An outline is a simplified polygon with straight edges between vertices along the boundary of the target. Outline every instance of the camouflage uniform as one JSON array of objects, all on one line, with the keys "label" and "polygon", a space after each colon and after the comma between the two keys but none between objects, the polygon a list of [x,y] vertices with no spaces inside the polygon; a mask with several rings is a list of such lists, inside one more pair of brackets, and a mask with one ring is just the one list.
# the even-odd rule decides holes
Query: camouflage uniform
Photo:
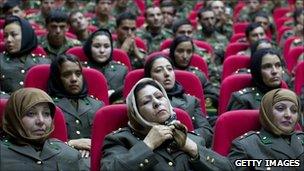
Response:
[{"label": "camouflage uniform", "polygon": [[173,36],[171,31],[165,28],[161,28],[159,33],[156,35],[152,35],[148,28],[148,27],[144,28],[143,28],[137,31],[136,35],[138,36],[145,41],[146,45],[148,45],[148,53],[151,53],[155,51],[158,51],[160,46],[161,42],[168,38],[172,38]]},{"label": "camouflage uniform", "polygon": [[[253,17],[254,17],[256,12],[251,13],[248,7],[247,9],[246,5],[239,13],[237,20],[237,22],[249,22],[253,21]],[[258,11],[263,11],[269,14],[265,8],[262,8]]]},{"label": "camouflage uniform", "polygon": [[49,43],[47,39],[47,36],[43,36],[45,37],[41,37],[38,39],[39,43],[44,49],[48,55],[48,57],[52,59],[61,54],[64,54],[68,49],[73,47],[76,46],[80,46],[81,44],[81,42],[75,39],[69,38],[66,37],[66,40],[64,44],[58,49],[52,47]]},{"label": "camouflage uniform", "polygon": [[39,25],[43,28],[44,28],[46,27],[45,18],[40,11],[38,14],[34,13],[27,15],[26,18],[29,22],[33,23],[33,22]]},{"label": "camouflage uniform", "polygon": [[117,7],[113,7],[112,10],[111,14],[114,16],[118,16],[121,13],[126,11],[131,12],[136,15],[140,15],[141,12],[140,11],[137,6],[134,2],[135,1],[128,1],[126,6],[128,6],[124,9],[118,9]]},{"label": "camouflage uniform", "polygon": [[[134,50],[129,50],[131,51],[127,52],[129,58],[131,62],[132,68],[135,69],[143,68],[145,60],[146,52],[145,50],[138,47],[140,53],[140,57],[144,57],[141,59],[137,58],[135,54]],[[113,47],[116,48],[120,48],[121,46],[121,45],[118,41],[114,41],[113,43]]]},{"label": "camouflage uniform", "polygon": [[96,17],[91,20],[91,24],[99,28],[104,28],[110,30],[112,32],[114,32],[116,27],[116,21],[114,17],[110,16],[110,17],[106,24],[100,23],[98,17]]},{"label": "camouflage uniform", "polygon": [[11,93],[14,91],[23,87],[25,75],[28,70],[35,65],[42,64],[46,64],[51,63],[50,59],[39,57],[33,54],[26,55],[18,58],[16,57],[11,57],[8,53],[4,52],[0,54],[0,84],[1,90],[7,93]]}]

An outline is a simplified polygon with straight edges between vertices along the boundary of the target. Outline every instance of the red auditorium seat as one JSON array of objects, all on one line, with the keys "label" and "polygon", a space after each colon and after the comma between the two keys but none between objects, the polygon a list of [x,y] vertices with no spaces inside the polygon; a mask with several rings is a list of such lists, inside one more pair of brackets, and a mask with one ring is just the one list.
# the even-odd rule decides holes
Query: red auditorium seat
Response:
[{"label": "red auditorium seat", "polygon": [[296,65],[297,65],[299,56],[302,54],[304,54],[304,47],[302,46],[297,46],[299,47],[295,47],[291,49],[290,50],[288,54],[285,58],[285,61],[287,65],[287,68],[291,74],[293,70]]},{"label": "red auditorium seat", "polygon": [[277,40],[276,40],[279,45],[281,41],[281,39],[282,37],[285,32],[289,30],[292,30],[292,27],[284,26],[283,26],[279,28],[277,32]]},{"label": "red auditorium seat", "polygon": [[223,64],[223,68],[221,80],[223,80],[228,76],[232,74],[238,70],[239,69],[245,68],[249,68],[250,66],[250,58],[249,56],[241,55],[234,55],[230,56],[226,59],[225,60]]},{"label": "red auditorium seat", "polygon": [[[50,137],[52,138],[56,138],[64,142],[67,142],[67,131],[65,119],[63,114],[60,108],[58,107],[56,107],[56,111],[54,117],[54,130],[51,134]],[[5,106],[7,101],[7,99],[0,99],[0,124],[2,128],[2,120],[4,113]]]},{"label": "red auditorium seat", "polygon": [[4,19],[0,19],[0,29],[2,29],[4,27],[5,21]]},{"label": "red auditorium seat", "polygon": [[292,43],[295,39],[300,38],[296,36],[291,36],[289,37],[288,38],[285,42],[284,46],[283,47],[283,54],[284,58],[287,57],[288,54]]},{"label": "red auditorium seat", "polygon": [[291,12],[290,7],[278,7],[274,9],[273,13],[273,17],[274,21],[278,20],[278,19],[283,17],[289,12]]},{"label": "red auditorium seat", "polygon": [[[250,131],[257,131],[261,129],[261,125],[259,119],[259,110],[233,110],[235,111],[230,111],[226,112],[219,116],[216,122],[214,130],[213,146],[212,147],[214,151],[224,156],[226,156],[229,154],[232,143],[233,140],[238,137]],[[302,130],[300,125],[299,124],[296,126],[296,130]]]},{"label": "red auditorium seat", "polygon": [[[175,70],[176,81],[177,81],[182,85],[185,90],[185,92],[190,94],[196,97],[200,100],[202,111],[205,115],[206,114],[205,101],[203,88],[198,77],[194,74],[190,72],[186,71],[179,70]],[[129,93],[134,85],[142,78],[144,77],[144,70],[142,69],[137,69],[128,73],[125,78],[125,81],[123,93],[123,97],[126,98]]]},{"label": "red auditorium seat", "polygon": [[247,27],[249,24],[248,22],[241,22],[239,23],[234,23],[233,26],[233,32],[234,34],[241,33],[245,33],[245,31]]},{"label": "red auditorium seat", "polygon": [[136,19],[136,27],[139,28],[142,26],[143,26],[143,25],[145,22],[145,17],[143,16],[138,16]]},{"label": "red auditorium seat", "polygon": [[230,42],[228,43],[242,42],[247,42],[245,33],[235,33],[237,34],[233,34],[230,39]]},{"label": "red auditorium seat", "polygon": [[[100,161],[102,158],[102,152],[103,142],[106,135],[118,129],[119,128],[126,127],[127,125],[128,120],[127,111],[127,106],[124,104],[121,104],[117,105],[110,105],[102,108],[97,111],[94,120],[92,130],[92,136],[91,159],[91,171],[99,171],[100,169]],[[187,126],[188,130],[189,131],[193,131],[193,126],[191,120],[191,119],[188,114],[184,111],[180,109],[175,108],[174,111],[175,111],[177,115],[177,119]]]},{"label": "red auditorium seat", "polygon": [[[118,61],[122,63],[127,66],[127,67],[129,71],[133,69],[132,68],[130,60],[127,54],[122,50],[114,48],[113,51],[113,60]],[[79,60],[84,62],[89,60],[88,59],[88,58],[85,54],[83,50],[82,46],[75,46],[67,50],[66,54],[71,54],[77,56]]]},{"label": "red auditorium seat", "polygon": [[300,62],[302,63],[299,63],[295,69],[295,79],[294,83],[295,87],[295,92],[299,95],[300,95],[302,86],[304,86],[304,61]]},{"label": "red auditorium seat", "polygon": [[[97,98],[103,101],[105,105],[109,105],[108,93],[108,89],[107,82],[103,74],[100,72],[94,69],[88,68],[83,68],[83,74],[87,82],[88,87],[89,95],[92,95]],[[34,87],[39,88],[45,91],[47,91],[47,84],[49,77],[50,69],[50,65],[46,64],[41,64],[43,65],[37,65],[33,67],[29,70],[28,71],[25,77],[24,84],[25,87]]]},{"label": "red auditorium seat", "polygon": [[240,42],[236,42],[234,43],[229,43],[226,49],[225,56],[224,58],[226,59],[228,57],[232,55],[236,55],[239,52],[245,50],[249,47],[249,44],[247,43]]},{"label": "red auditorium seat", "polygon": [[197,54],[193,54],[190,62],[190,66],[192,66],[196,67],[200,70],[205,74],[208,79],[209,77],[208,66],[206,62],[202,57]]}]

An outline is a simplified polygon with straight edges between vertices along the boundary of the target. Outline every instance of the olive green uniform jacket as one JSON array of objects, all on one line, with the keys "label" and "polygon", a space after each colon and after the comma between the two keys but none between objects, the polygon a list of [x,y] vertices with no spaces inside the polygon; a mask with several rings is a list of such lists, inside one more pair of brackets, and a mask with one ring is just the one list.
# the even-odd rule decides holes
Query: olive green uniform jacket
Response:
[{"label": "olive green uniform jacket", "polygon": [[261,100],[264,94],[261,93],[258,89],[254,87],[249,87],[251,88],[245,88],[239,91],[232,93],[230,100],[228,104],[227,109],[228,111],[232,110],[245,109],[259,109],[260,107]]},{"label": "olive green uniform jacket", "polygon": [[68,139],[90,138],[91,136],[91,130],[95,113],[96,111],[104,105],[101,101],[96,100],[90,97],[86,97],[82,99],[78,99],[78,109],[75,108],[70,99],[66,98],[58,98],[56,97],[53,99],[57,107],[58,105],[63,112],[65,117],[68,133]]},{"label": "olive green uniform jacket", "polygon": [[99,66],[95,64],[88,62],[87,66],[98,70],[103,73],[103,74],[106,78],[109,90],[115,90],[115,91],[122,88],[124,83],[125,77],[128,71],[127,67],[123,64],[120,62],[115,61],[111,61],[105,66]]},{"label": "olive green uniform jacket", "polygon": [[1,156],[0,161],[0,170],[5,171],[19,171],[23,170],[38,171],[54,170],[67,171],[74,170],[72,171],[89,170],[85,165],[81,157],[80,153],[76,150],[70,147],[64,143],[56,139],[47,139],[42,148],[40,153],[36,151],[33,147],[28,145],[26,146],[22,146],[16,145],[12,143],[7,140],[1,141],[0,156]]},{"label": "olive green uniform jacket", "polygon": [[212,170],[220,170],[222,171],[231,169],[231,165],[227,158],[223,157],[216,153],[204,147],[204,142],[202,138],[191,133],[188,133],[188,137],[192,139],[196,143],[198,147],[199,157],[195,160],[190,161],[190,156],[180,150],[173,150],[168,147],[165,143],[152,151],[143,141],[144,137],[141,138],[136,136],[129,128],[124,128],[109,134],[105,139],[103,149],[103,158],[101,161],[101,171],[112,171],[123,170],[134,171],[138,170],[161,171],[172,171],[170,170],[186,171],[193,170],[191,171]]},{"label": "olive green uniform jacket", "polygon": [[[247,167],[236,167],[235,170],[265,170],[269,167],[268,169],[282,171],[289,170],[300,171],[304,170],[304,132],[293,133],[291,137],[290,144],[287,143],[283,138],[279,136],[275,136],[263,129],[260,131],[255,132],[253,131],[249,132],[238,138],[233,141],[231,151],[228,157],[232,163],[238,159],[248,160],[255,159],[260,159],[264,160],[260,166],[252,167],[253,168]],[[290,160],[294,160],[296,159],[300,161],[300,167],[270,167],[266,162],[265,159]]]},{"label": "olive green uniform jacket", "polygon": [[193,96],[189,95],[188,95],[184,93],[181,97],[174,97],[174,95],[170,101],[171,105],[176,108],[180,108],[186,111],[189,115],[192,121],[192,123],[196,133],[200,135],[205,139],[206,145],[208,147],[210,147],[212,142],[213,131],[209,123],[205,117],[203,115],[200,104],[199,100]]},{"label": "olive green uniform jacket", "polygon": [[31,54],[17,58],[9,56],[6,52],[4,52],[0,54],[0,83],[1,91],[3,91],[7,93],[10,93],[14,91],[23,87],[25,75],[28,70],[32,67],[39,64],[47,64],[51,62],[51,60],[50,59],[36,56],[33,54]]}]

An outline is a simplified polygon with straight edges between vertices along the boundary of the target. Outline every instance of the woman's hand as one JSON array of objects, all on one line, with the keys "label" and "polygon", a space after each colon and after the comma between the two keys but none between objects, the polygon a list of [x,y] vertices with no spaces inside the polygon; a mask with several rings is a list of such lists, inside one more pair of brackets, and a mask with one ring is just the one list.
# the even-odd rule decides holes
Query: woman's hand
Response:
[{"label": "woman's hand", "polygon": [[82,138],[80,139],[75,139],[68,141],[68,145],[73,147],[78,150],[83,150],[90,151],[91,147],[91,139],[86,138]]},{"label": "woman's hand", "polygon": [[196,157],[198,154],[198,149],[197,145],[194,141],[187,137],[185,145],[180,149],[187,153],[192,157]]},{"label": "woman's hand", "polygon": [[80,154],[81,152],[81,156],[82,158],[86,158],[90,157],[90,151],[86,150],[79,150]]},{"label": "woman's hand", "polygon": [[169,126],[163,125],[156,125],[154,126],[153,126],[143,141],[149,147],[153,150],[159,146],[165,141],[173,138],[173,134],[172,129],[173,131],[174,127],[173,125]]}]

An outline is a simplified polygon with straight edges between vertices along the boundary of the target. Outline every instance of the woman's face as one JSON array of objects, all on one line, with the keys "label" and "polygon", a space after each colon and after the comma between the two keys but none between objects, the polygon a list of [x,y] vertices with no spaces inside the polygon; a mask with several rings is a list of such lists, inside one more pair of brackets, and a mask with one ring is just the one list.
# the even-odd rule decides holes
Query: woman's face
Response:
[{"label": "woman's face", "polygon": [[281,130],[285,132],[289,133],[293,131],[297,122],[299,116],[298,113],[298,109],[296,105],[292,102],[287,100],[282,100],[284,101],[280,101],[274,104],[272,111],[273,111],[273,124]]},{"label": "woman's face", "polygon": [[171,64],[166,58],[163,57],[161,58],[156,59],[152,65],[151,71],[150,72],[151,78],[158,81],[165,89],[165,90],[169,90],[172,89],[175,83],[175,74],[173,68]]},{"label": "woman's face", "polygon": [[67,62],[62,63],[60,69],[60,79],[63,85],[62,89],[63,88],[69,93],[75,95],[81,92],[81,91],[83,87],[83,75],[80,67],[78,63],[76,63],[69,61],[65,61]]},{"label": "woman's face", "polygon": [[267,86],[272,88],[280,86],[282,78],[282,65],[280,60],[278,56],[277,55],[267,54],[264,56],[263,57],[261,67],[261,73],[263,81]]},{"label": "woman's face", "polygon": [[108,60],[111,54],[111,43],[109,37],[108,37],[105,35],[98,35],[93,38],[91,47],[92,57],[95,61],[99,63],[103,63]]},{"label": "woman's face", "polygon": [[136,95],[137,101],[138,111],[144,119],[150,122],[160,123],[164,123],[170,116],[171,115],[169,105],[169,101],[163,94],[160,90],[155,87],[151,85],[146,85],[146,86],[137,92],[137,97]]},{"label": "woman's face", "polygon": [[4,29],[4,41],[6,49],[8,53],[15,53],[20,51],[21,49],[22,34],[20,25],[16,23],[13,23],[6,25]]},{"label": "woman's face", "polygon": [[28,133],[30,138],[37,139],[43,136],[49,132],[51,128],[52,122],[51,111],[49,106],[48,103],[44,102],[36,104],[27,111],[26,112],[22,118],[21,121],[24,127],[24,128]]},{"label": "woman's face", "polygon": [[186,42],[179,43],[174,52],[175,62],[178,66],[183,67],[187,67],[189,65],[191,58],[193,54],[193,49],[192,45],[190,41],[186,41]]}]

